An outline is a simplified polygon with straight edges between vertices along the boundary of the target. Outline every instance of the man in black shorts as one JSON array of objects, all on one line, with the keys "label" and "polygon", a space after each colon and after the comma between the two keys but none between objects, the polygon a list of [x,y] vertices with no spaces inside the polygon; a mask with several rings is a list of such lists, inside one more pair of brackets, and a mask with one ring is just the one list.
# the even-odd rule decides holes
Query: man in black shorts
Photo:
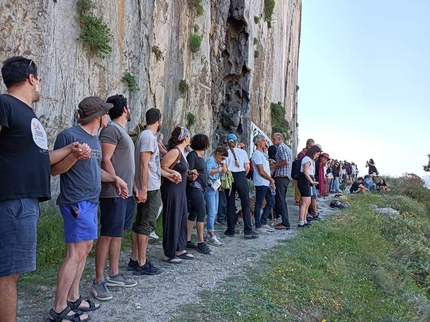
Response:
[{"label": "man in black shorts", "polygon": [[[108,98],[106,102],[114,105],[109,111],[110,121],[106,127],[101,130],[99,138],[102,146],[102,157],[101,166],[106,172],[120,176],[128,185],[128,198],[124,199],[119,197],[113,186],[109,183],[102,183],[102,189],[100,195],[100,235],[97,242],[95,262],[96,270],[96,277],[91,289],[94,297],[100,300],[109,300],[113,297],[107,287],[132,287],[138,285],[136,281],[119,272],[119,262],[123,230],[131,230],[135,209],[135,204],[133,194],[134,171],[135,167],[134,160],[134,143],[124,128],[130,120],[130,110],[127,105],[127,99],[121,95],[115,95]],[[109,275],[104,279],[104,270],[108,254],[109,256]]]}]

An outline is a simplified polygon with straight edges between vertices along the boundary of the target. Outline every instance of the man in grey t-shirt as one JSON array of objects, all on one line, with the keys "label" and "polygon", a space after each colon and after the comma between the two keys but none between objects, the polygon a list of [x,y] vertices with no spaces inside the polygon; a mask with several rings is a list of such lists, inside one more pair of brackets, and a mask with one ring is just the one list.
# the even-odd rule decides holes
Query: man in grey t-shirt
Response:
[{"label": "man in grey t-shirt", "polygon": [[[130,111],[127,105],[127,99],[121,95],[113,95],[106,100],[114,106],[109,111],[110,121],[106,127],[101,130],[99,138],[102,146],[102,156],[101,167],[107,172],[119,176],[127,183],[128,191],[128,198],[124,199],[119,197],[112,185],[108,183],[102,183],[102,189],[100,195],[100,236],[97,243],[95,260],[96,270],[96,277],[91,289],[94,296],[100,300],[109,300],[113,297],[107,287],[132,287],[136,285],[136,281],[127,277],[119,272],[119,262],[123,230],[131,230],[135,209],[134,198],[132,194],[135,168],[134,159],[134,143],[124,128],[130,120]],[[109,256],[109,275],[104,279],[104,270],[108,254]]]},{"label": "man in grey t-shirt", "polygon": [[160,129],[162,120],[160,111],[155,108],[151,108],[146,113],[146,129],[140,135],[136,144],[135,157],[136,172],[135,173],[135,183],[136,187],[135,196],[138,203],[136,218],[132,228],[132,254],[127,269],[133,271],[133,275],[153,275],[160,274],[161,270],[153,265],[146,257],[146,252],[150,233],[154,230],[159,207],[161,206],[161,194],[160,190],[161,176],[160,160],[158,144],[155,135]]}]

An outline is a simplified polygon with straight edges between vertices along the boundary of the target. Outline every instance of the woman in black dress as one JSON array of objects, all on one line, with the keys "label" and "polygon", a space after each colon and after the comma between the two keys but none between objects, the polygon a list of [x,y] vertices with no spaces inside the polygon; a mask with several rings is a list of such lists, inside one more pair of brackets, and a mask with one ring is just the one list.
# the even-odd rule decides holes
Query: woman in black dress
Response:
[{"label": "woman in black dress", "polygon": [[183,259],[192,259],[195,257],[186,251],[187,233],[187,201],[186,192],[187,176],[190,180],[197,175],[188,172],[188,163],[184,155],[185,148],[189,145],[190,139],[190,133],[185,127],[176,127],[171,134],[168,144],[168,152],[161,161],[161,166],[163,170],[170,173],[174,173],[178,172],[181,176],[177,183],[165,179],[161,187],[163,206],[163,246],[164,252],[163,261],[174,264],[181,263]]}]

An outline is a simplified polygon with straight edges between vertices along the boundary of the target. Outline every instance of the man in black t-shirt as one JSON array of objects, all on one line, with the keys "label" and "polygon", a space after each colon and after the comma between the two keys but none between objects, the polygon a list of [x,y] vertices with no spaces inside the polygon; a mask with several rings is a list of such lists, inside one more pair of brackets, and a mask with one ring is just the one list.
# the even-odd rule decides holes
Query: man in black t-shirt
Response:
[{"label": "man in black t-shirt", "polygon": [[0,95],[0,178],[4,184],[0,185],[0,243],[1,247],[0,258],[0,321],[16,321],[17,303],[17,282],[20,274],[34,270],[36,266],[36,228],[39,215],[39,202],[50,199],[50,165],[66,159],[68,156],[79,157],[83,147],[77,143],[73,143],[61,149],[54,151],[48,151],[46,132],[31,107],[33,102],[40,101],[40,76],[33,60],[18,56],[6,60],[3,64],[1,72],[4,83],[9,93]]},{"label": "man in black t-shirt", "polygon": [[357,179],[352,185],[350,189],[350,193],[368,192],[369,191],[363,184],[364,181],[362,177],[358,177]]}]

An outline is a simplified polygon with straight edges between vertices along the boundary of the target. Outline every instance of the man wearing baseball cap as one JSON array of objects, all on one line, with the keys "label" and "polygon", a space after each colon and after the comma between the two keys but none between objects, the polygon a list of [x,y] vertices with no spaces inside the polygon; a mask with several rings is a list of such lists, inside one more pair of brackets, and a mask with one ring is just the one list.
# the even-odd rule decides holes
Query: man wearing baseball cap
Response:
[{"label": "man wearing baseball cap", "polygon": [[75,320],[85,320],[89,317],[85,312],[97,309],[101,306],[88,299],[81,299],[79,291],[79,285],[82,274],[85,267],[86,259],[93,245],[93,240],[97,238],[97,213],[99,196],[101,189],[101,182],[109,182],[113,184],[119,196],[124,199],[128,197],[128,190],[127,185],[121,178],[100,168],[102,155],[100,143],[97,134],[99,129],[107,125],[107,114],[112,105],[97,97],[87,97],[80,102],[78,108],[78,125],[62,131],[57,137],[54,146],[57,149],[67,145],[71,142],[87,143],[91,150],[86,158],[75,158],[73,165],[61,162],[51,167],[51,175],[60,174],[60,193],[57,200],[64,222],[65,241],[67,246],[67,252],[66,257],[59,270],[57,278],[57,288],[54,306],[49,312],[51,320],[61,320],[65,317],[76,316]]}]

